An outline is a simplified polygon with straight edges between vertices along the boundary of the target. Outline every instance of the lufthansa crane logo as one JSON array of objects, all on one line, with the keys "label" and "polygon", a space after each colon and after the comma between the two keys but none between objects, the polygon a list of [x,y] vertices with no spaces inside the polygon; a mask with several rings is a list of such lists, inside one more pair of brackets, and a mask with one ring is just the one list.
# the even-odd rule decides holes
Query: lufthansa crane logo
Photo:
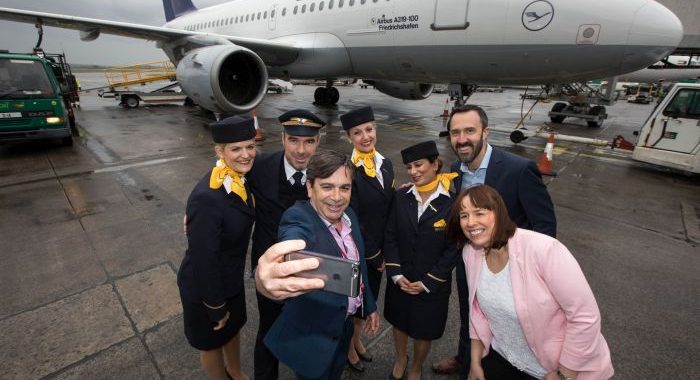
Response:
[{"label": "lufthansa crane logo", "polygon": [[522,16],[522,23],[525,28],[531,31],[538,31],[543,29],[549,25],[553,19],[554,11],[552,4],[548,1],[544,0],[536,0],[527,5],[524,10]]}]

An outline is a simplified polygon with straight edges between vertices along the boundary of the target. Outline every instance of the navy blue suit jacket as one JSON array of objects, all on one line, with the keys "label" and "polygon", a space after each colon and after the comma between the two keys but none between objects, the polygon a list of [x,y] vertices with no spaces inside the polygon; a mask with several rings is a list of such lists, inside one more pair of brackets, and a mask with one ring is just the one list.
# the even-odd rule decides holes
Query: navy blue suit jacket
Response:
[{"label": "navy blue suit jacket", "polygon": [[[274,323],[264,340],[266,345],[275,356],[294,371],[306,377],[315,378],[320,376],[331,367],[347,317],[347,297],[323,291],[313,291],[286,301],[281,314]],[[335,240],[326,226],[308,201],[299,201],[283,214],[279,229],[279,241],[298,239],[305,240],[307,250],[338,257],[342,255]],[[367,268],[364,258],[364,246],[359,228],[359,223],[353,211],[349,207],[345,212],[350,218],[352,226],[352,235],[358,248],[363,282],[367,284]],[[376,305],[371,291],[363,291],[362,315],[368,315],[376,311]],[[342,350],[342,355],[346,355],[346,350]]]},{"label": "navy blue suit jacket", "polygon": [[255,268],[260,257],[269,247],[277,242],[278,226],[282,215],[287,208],[279,200],[279,178],[283,160],[283,151],[272,153],[263,153],[256,156],[252,169],[246,176],[256,198],[256,220],[252,238],[251,261],[251,266]]},{"label": "navy blue suit jacket", "polygon": [[[541,175],[534,162],[500,149],[493,147],[485,179],[485,184],[495,188],[503,198],[510,217],[518,227],[536,231],[556,238],[556,220],[553,203],[545,185],[542,180]],[[460,170],[461,161],[456,161],[451,165],[451,170],[460,174],[454,179],[456,188],[461,190],[463,173]]]}]

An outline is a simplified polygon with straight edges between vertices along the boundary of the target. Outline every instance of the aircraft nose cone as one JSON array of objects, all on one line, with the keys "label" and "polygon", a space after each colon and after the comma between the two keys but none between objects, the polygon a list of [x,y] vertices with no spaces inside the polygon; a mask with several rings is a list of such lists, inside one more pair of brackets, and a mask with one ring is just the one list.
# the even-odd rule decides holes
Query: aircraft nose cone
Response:
[{"label": "aircraft nose cone", "polygon": [[679,18],[669,9],[655,1],[650,0],[637,10],[628,35],[627,57],[623,65],[625,69],[635,70],[646,67],[657,62],[672,52],[680,43],[683,37],[683,27]]}]

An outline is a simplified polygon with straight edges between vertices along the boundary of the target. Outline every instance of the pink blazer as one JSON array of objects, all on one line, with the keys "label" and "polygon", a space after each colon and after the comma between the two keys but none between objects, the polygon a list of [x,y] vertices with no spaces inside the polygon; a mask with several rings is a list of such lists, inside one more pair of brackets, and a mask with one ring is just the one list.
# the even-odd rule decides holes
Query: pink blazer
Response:
[{"label": "pink blazer", "polygon": [[[592,292],[576,260],[562,243],[549,236],[525,229],[517,229],[514,235],[508,242],[508,250],[515,309],[527,341],[542,366],[549,371],[555,371],[560,363],[566,367],[579,372],[578,380],[609,379],[614,373],[609,349],[601,332],[600,313]],[[479,306],[476,296],[484,254],[482,249],[476,249],[467,244],[462,251],[468,280],[470,311],[469,331],[471,339],[479,339],[486,348],[484,356],[488,353],[492,337],[489,323]]]}]

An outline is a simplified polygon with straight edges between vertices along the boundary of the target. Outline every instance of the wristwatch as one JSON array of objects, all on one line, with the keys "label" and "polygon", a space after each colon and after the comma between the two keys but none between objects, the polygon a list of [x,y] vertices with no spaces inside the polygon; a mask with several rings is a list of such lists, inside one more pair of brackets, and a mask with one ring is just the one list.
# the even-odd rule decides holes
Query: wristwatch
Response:
[{"label": "wristwatch", "polygon": [[558,370],[557,369],[557,373],[559,380],[576,380],[576,379],[572,377],[568,377],[566,376]]}]

